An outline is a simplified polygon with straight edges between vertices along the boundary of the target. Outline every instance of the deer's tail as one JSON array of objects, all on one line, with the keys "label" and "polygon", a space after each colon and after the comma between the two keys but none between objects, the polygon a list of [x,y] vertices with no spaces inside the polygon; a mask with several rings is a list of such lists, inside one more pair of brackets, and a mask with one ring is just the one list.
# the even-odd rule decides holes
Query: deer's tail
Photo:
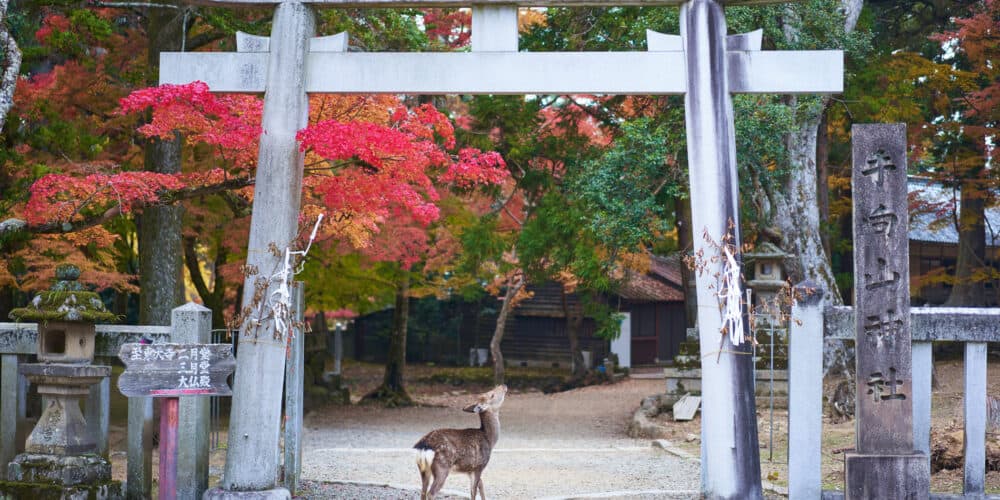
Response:
[{"label": "deer's tail", "polygon": [[435,451],[430,448],[417,448],[417,454],[416,461],[418,468],[422,474],[429,472],[435,456]]}]

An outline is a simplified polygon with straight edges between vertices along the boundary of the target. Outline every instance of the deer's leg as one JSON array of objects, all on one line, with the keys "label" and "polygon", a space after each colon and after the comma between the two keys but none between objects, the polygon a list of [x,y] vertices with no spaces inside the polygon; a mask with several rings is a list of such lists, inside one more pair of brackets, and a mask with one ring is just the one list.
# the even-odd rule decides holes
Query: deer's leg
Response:
[{"label": "deer's leg", "polygon": [[482,480],[481,478],[482,470],[473,472],[472,476],[472,490],[470,496],[471,500],[475,500],[476,498],[477,488],[481,498],[485,500],[485,496],[482,484]]},{"label": "deer's leg", "polygon": [[429,492],[429,498],[433,498],[442,489],[445,482],[450,471],[450,467],[445,466],[441,464],[436,460],[435,460],[431,468],[433,473],[434,479]]},{"label": "deer's leg", "polygon": [[431,472],[430,468],[426,470],[420,470],[421,478],[422,481],[421,500],[427,500],[428,496],[428,489],[430,481]]}]

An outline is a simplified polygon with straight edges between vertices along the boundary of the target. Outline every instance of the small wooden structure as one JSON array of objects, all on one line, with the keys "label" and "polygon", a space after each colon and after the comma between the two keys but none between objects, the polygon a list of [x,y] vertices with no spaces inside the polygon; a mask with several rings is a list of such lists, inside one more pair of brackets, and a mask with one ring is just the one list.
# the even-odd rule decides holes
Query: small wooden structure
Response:
[{"label": "small wooden structure", "polygon": [[[643,273],[630,272],[616,295],[602,297],[613,310],[630,314],[631,336],[631,365],[653,364],[671,359],[677,354],[686,334],[686,319],[679,257],[652,256],[649,272]],[[569,366],[569,342],[566,332],[567,310],[573,311],[581,307],[580,298],[574,293],[567,294],[564,301],[562,286],[552,281],[528,287],[533,296],[517,306],[507,327],[502,345],[505,359],[512,363]],[[581,350],[591,351],[591,360],[596,363],[608,355],[608,342],[594,335],[595,325],[593,320],[585,317],[579,335]],[[491,330],[480,334],[481,345],[488,345]]]}]

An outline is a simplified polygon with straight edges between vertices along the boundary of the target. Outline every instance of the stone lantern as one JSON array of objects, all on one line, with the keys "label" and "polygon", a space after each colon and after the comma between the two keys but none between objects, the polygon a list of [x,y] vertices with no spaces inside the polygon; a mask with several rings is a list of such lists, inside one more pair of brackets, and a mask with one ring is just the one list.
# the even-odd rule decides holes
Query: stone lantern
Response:
[{"label": "stone lantern", "polygon": [[39,497],[43,492],[62,491],[62,498],[93,498],[104,499],[121,497],[120,483],[111,481],[110,463],[97,453],[96,439],[87,432],[87,426],[80,408],[80,400],[88,395],[90,386],[98,383],[111,374],[110,366],[93,366],[95,335],[95,323],[115,322],[116,316],[105,309],[97,293],[84,290],[78,280],[80,272],[76,266],[62,265],[56,269],[57,282],[50,290],[39,293],[28,306],[11,311],[10,317],[18,322],[38,322],[38,363],[20,365],[20,371],[37,389],[42,398],[43,413],[26,441],[25,452],[18,455],[8,466],[8,482],[0,482],[0,497],[10,493],[16,498]]},{"label": "stone lantern", "polygon": [[754,274],[753,278],[747,282],[747,286],[753,290],[755,307],[762,313],[759,317],[769,323],[773,322],[774,326],[779,326],[770,313],[781,307],[781,304],[775,304],[776,297],[779,291],[786,285],[783,265],[785,258],[789,256],[770,242],[764,242],[756,247],[753,252],[744,253],[744,262],[753,263]]}]

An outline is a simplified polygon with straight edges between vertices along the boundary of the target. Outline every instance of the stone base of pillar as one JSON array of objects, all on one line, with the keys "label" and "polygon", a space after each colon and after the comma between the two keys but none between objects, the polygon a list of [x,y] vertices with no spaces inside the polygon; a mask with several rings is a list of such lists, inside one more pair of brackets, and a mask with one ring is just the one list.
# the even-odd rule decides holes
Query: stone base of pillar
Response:
[{"label": "stone base of pillar", "polygon": [[845,500],[855,500],[883,498],[893,498],[921,500],[930,498],[930,473],[927,455],[920,453],[889,455],[865,455],[854,453],[847,453],[845,459]]},{"label": "stone base of pillar", "polygon": [[8,466],[8,482],[0,482],[0,498],[29,498],[37,500],[53,498],[94,498],[100,500],[115,500],[124,498],[121,482],[111,480],[111,464],[101,456],[95,455],[62,456],[42,454],[21,453]]},{"label": "stone base of pillar", "polygon": [[254,491],[231,491],[218,488],[214,488],[206,491],[202,497],[202,500],[291,500],[291,493],[285,488],[278,488],[266,490]]}]

